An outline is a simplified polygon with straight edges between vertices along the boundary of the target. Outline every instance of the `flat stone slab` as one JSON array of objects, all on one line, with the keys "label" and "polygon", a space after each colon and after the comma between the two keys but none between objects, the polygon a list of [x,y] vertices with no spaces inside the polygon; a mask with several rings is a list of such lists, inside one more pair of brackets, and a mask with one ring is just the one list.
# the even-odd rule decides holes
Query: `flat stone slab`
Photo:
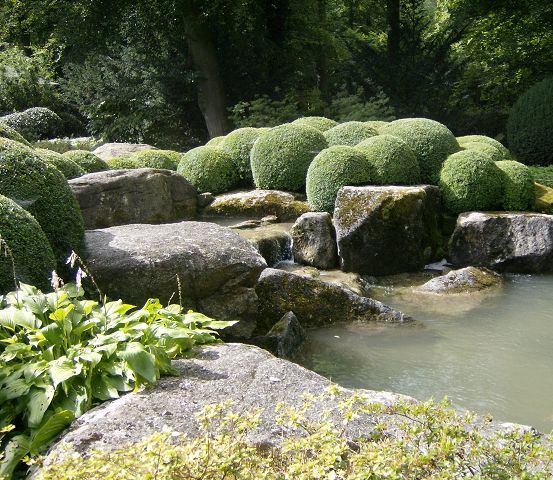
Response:
[{"label": "flat stone slab", "polygon": [[461,269],[452,271],[446,274],[432,279],[416,289],[416,292],[423,293],[444,295],[459,294],[468,294],[486,291],[491,288],[499,287],[503,285],[503,279],[500,275],[486,268],[467,267]]},{"label": "flat stone slab", "polygon": [[93,153],[104,161],[116,157],[124,155],[128,155],[137,152],[145,150],[155,150],[156,148],[150,145],[146,144],[118,143],[107,143],[95,149],[92,153]]},{"label": "flat stone slab", "polygon": [[112,170],[88,174],[68,182],[80,206],[84,221],[85,229],[95,229],[135,223],[164,223],[195,218],[197,206],[197,193],[194,187],[183,177],[175,172],[157,169],[144,168],[128,170]]},{"label": "flat stone slab", "polygon": [[86,231],[85,238],[87,255],[86,264],[102,292],[114,299],[123,299],[129,303],[140,305],[150,297],[158,298],[165,304],[172,296],[174,304],[179,302],[177,275],[184,304],[208,315],[215,315],[223,319],[234,319],[254,317],[257,305],[253,288],[266,263],[252,244],[228,228],[205,222],[181,222],[161,225],[136,224]]},{"label": "flat stone slab", "polygon": [[526,213],[514,213],[510,212],[494,213],[468,212],[460,215],[450,242],[450,261],[457,266],[483,266],[499,271],[521,273],[540,273],[553,272],[553,215]]}]

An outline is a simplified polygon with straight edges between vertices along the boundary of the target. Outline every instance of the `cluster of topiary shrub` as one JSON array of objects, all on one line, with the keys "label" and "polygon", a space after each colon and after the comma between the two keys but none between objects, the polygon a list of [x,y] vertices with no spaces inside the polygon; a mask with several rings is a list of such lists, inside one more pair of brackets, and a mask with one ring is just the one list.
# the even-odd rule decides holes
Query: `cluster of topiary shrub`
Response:
[{"label": "cluster of topiary shrub", "polygon": [[35,141],[53,137],[60,133],[63,129],[64,123],[62,119],[54,112],[48,108],[40,107],[34,107],[24,111],[11,114],[0,117],[0,121],[12,128],[29,141]]}]

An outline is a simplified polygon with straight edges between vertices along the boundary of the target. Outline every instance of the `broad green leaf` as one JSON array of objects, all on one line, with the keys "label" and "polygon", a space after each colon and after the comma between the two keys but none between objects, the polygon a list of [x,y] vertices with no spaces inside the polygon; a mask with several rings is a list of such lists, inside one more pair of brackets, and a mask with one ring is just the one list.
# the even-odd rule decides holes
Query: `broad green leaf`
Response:
[{"label": "broad green leaf", "polygon": [[111,383],[107,381],[108,377],[106,374],[101,376],[95,376],[92,380],[92,393],[94,398],[104,401],[119,398],[119,394],[117,388]]},{"label": "broad green leaf", "polygon": [[72,303],[64,308],[59,308],[49,315],[49,318],[57,322],[63,322],[71,311],[76,307]]},{"label": "broad green leaf", "polygon": [[75,417],[71,411],[67,410],[63,410],[54,414],[45,420],[41,426],[32,434],[31,440],[28,451],[34,454],[38,454],[60,433],[72,422]]},{"label": "broad green leaf", "polygon": [[154,383],[158,377],[155,366],[155,359],[153,355],[145,351],[143,345],[137,342],[133,342],[128,344],[125,350],[118,353],[118,356],[125,361],[131,370],[150,383]]},{"label": "broad green leaf", "polygon": [[45,338],[50,344],[59,345],[63,344],[63,339],[61,330],[60,326],[56,323],[50,323],[39,330]]},{"label": "broad green leaf", "polygon": [[77,375],[79,375],[82,370],[82,365],[78,363],[75,363],[68,359],[64,356],[50,362],[49,367],[50,376],[52,380],[55,389],[60,383],[61,383]]},{"label": "broad green leaf", "polygon": [[235,324],[239,322],[237,321],[224,321],[210,320],[201,324],[205,328],[213,329],[214,330],[218,330],[226,328]]},{"label": "broad green leaf", "polygon": [[27,403],[28,417],[28,426],[31,428],[35,428],[39,426],[43,419],[44,414],[50,405],[54,396],[55,388],[51,386],[44,388],[32,388],[29,394]]},{"label": "broad green leaf", "polygon": [[31,443],[28,435],[16,435],[10,439],[4,451],[4,457],[0,465],[0,478],[11,478],[14,470],[22,459],[30,452]]},{"label": "broad green leaf", "polygon": [[18,326],[30,329],[34,329],[38,327],[38,319],[32,313],[25,310],[21,310],[12,306],[0,310],[0,326],[14,330],[16,326]]},{"label": "broad green leaf", "polygon": [[4,352],[0,355],[0,359],[6,362],[8,362],[17,357],[20,358],[24,358],[28,356],[28,354],[32,352],[32,346],[22,343],[12,343],[5,348]]},{"label": "broad green leaf", "polygon": [[30,389],[30,384],[24,379],[20,378],[10,382],[3,387],[0,391],[0,404],[6,401],[19,398],[27,394]]}]

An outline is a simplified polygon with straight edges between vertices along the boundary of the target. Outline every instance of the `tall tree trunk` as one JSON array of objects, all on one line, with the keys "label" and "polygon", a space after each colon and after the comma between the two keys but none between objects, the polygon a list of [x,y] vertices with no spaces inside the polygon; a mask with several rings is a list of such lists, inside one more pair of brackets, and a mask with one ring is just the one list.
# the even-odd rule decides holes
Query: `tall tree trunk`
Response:
[{"label": "tall tree trunk", "polygon": [[399,61],[400,41],[400,0],[387,0],[387,13],[388,35],[387,46],[388,60],[394,65]]},{"label": "tall tree trunk", "polygon": [[213,34],[207,25],[201,23],[195,18],[189,18],[184,19],[189,49],[196,75],[198,104],[204,118],[210,137],[225,135],[229,129],[226,106],[224,84],[220,72]]}]

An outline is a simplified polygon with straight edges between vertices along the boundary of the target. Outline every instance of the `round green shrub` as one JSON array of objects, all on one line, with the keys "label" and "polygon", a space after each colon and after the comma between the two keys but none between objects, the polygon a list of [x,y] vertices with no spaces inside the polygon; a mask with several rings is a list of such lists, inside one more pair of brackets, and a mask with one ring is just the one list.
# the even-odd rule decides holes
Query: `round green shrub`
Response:
[{"label": "round green shrub", "polygon": [[225,137],[226,136],[216,136],[218,137],[214,137],[207,142],[206,145],[207,146],[211,146],[215,147],[220,146],[220,144],[224,141]]},{"label": "round green shrub", "polygon": [[34,216],[48,238],[58,262],[58,266],[63,266],[72,249],[78,252],[82,251],[84,233],[82,216],[77,202],[66,180],[60,171],[43,160],[31,149],[16,142],[5,139],[0,139],[0,194],[10,198],[24,208]]},{"label": "round green shrub", "polygon": [[462,149],[467,150],[478,152],[484,155],[489,159],[493,161],[500,161],[505,159],[502,153],[499,149],[492,145],[479,142],[467,142],[460,146]]},{"label": "round green shrub", "polygon": [[47,289],[49,284],[49,276],[56,267],[54,254],[45,234],[36,220],[32,215],[12,200],[0,194],[0,238],[7,246],[12,256],[6,255],[4,245],[0,245],[0,292],[4,293],[15,290],[14,275],[15,268],[15,281],[30,284],[42,289]]},{"label": "round green shrub", "polygon": [[378,130],[386,125],[387,125],[390,123],[385,121],[372,120],[370,121],[363,122],[365,123],[371,127],[377,130]]},{"label": "round green shrub", "polygon": [[374,183],[376,175],[374,168],[368,160],[363,151],[349,146],[332,146],[320,152],[315,158],[309,167],[307,174],[306,189],[308,202],[311,208],[316,211],[326,211],[331,213],[334,209],[336,197],[340,188],[347,186]]},{"label": "round green shrub", "polygon": [[215,194],[226,192],[236,187],[239,182],[239,178],[238,173],[230,155],[225,151],[217,147],[207,146],[202,146],[193,149],[184,154],[177,168],[177,172],[185,177],[200,192],[209,192]]},{"label": "round green shrub", "polygon": [[441,168],[439,183],[442,193],[445,207],[451,212],[456,214],[467,211],[490,210],[497,209],[501,204],[503,189],[503,174],[494,162],[479,152],[464,150],[448,157]]},{"label": "round green shrub", "polygon": [[420,182],[420,168],[415,153],[405,142],[398,138],[390,135],[379,135],[365,140],[357,145],[356,148],[362,151],[374,168],[375,172],[375,183],[381,185],[412,185]]},{"label": "round green shrub", "polygon": [[24,111],[11,114],[1,117],[0,120],[15,130],[25,138],[31,141],[36,141],[41,139],[52,138],[62,131],[64,123],[62,119],[54,112],[48,108],[40,107],[33,107]]},{"label": "round green shrub", "polygon": [[0,121],[0,138],[6,138],[11,140],[16,141],[25,145],[30,146],[30,143],[21,135],[15,130],[4,122]]},{"label": "round green shrub", "polygon": [[533,206],[535,202],[535,192],[534,179],[529,168],[523,164],[512,160],[505,160],[496,162],[497,167],[503,172],[503,200],[502,205],[504,210],[516,210],[521,211],[530,210]]},{"label": "round green shrub", "polygon": [[64,153],[63,155],[79,165],[87,173],[92,173],[109,170],[110,169],[107,163],[103,160],[89,151],[81,150],[71,150]]},{"label": "round green shrub", "polygon": [[43,160],[57,168],[68,180],[79,177],[86,174],[83,168],[71,160],[56,152],[45,149],[35,149],[35,151]]},{"label": "round green shrub", "polygon": [[258,138],[252,149],[250,158],[255,187],[263,189],[271,189],[293,191],[302,191],[305,186],[307,170],[310,164],[318,153],[327,147],[327,143],[322,132],[312,127],[289,124],[285,124],[274,128]]},{"label": "round green shrub", "polygon": [[143,167],[131,154],[126,154],[106,160],[106,162],[110,169],[114,170],[131,169],[137,169]]},{"label": "round green shrub", "polygon": [[454,135],[447,127],[440,123],[429,119],[421,118],[409,118],[394,121],[384,126],[379,129],[380,134],[388,134],[398,137],[407,143],[416,154],[421,173],[421,181],[432,184],[437,184],[440,174],[440,170],[445,159],[450,155],[459,151],[460,147]]},{"label": "round green shrub", "polygon": [[291,123],[297,125],[309,126],[321,131],[324,132],[338,125],[338,122],[331,119],[325,117],[315,116],[311,116],[307,117],[303,117],[296,119]]},{"label": "round green shrub", "polygon": [[545,166],[553,164],[553,77],[535,84],[516,101],[510,112],[507,124],[507,137],[509,147],[517,160],[527,165],[538,165]]},{"label": "round green shrub", "polygon": [[178,152],[167,151],[163,150],[143,150],[133,153],[130,157],[139,167],[137,168],[150,168],[159,169],[176,170],[181,156]]},{"label": "round green shrub", "polygon": [[259,129],[250,127],[246,127],[235,130],[227,135],[219,145],[219,147],[228,152],[232,159],[238,171],[241,181],[245,186],[249,186],[253,185],[253,178],[250,161],[250,154],[255,142],[263,133]]},{"label": "round green shrub", "polygon": [[370,137],[378,135],[378,131],[373,127],[369,126],[366,122],[350,121],[338,125],[324,132],[324,134],[329,146],[340,145],[355,146],[362,141]]},{"label": "round green shrub", "polygon": [[467,143],[471,145],[475,144],[485,144],[496,148],[501,154],[502,159],[497,160],[506,160],[511,159],[511,154],[509,150],[500,142],[490,137],[482,135],[466,135],[468,136],[457,137],[457,141],[462,148],[466,148]]}]

